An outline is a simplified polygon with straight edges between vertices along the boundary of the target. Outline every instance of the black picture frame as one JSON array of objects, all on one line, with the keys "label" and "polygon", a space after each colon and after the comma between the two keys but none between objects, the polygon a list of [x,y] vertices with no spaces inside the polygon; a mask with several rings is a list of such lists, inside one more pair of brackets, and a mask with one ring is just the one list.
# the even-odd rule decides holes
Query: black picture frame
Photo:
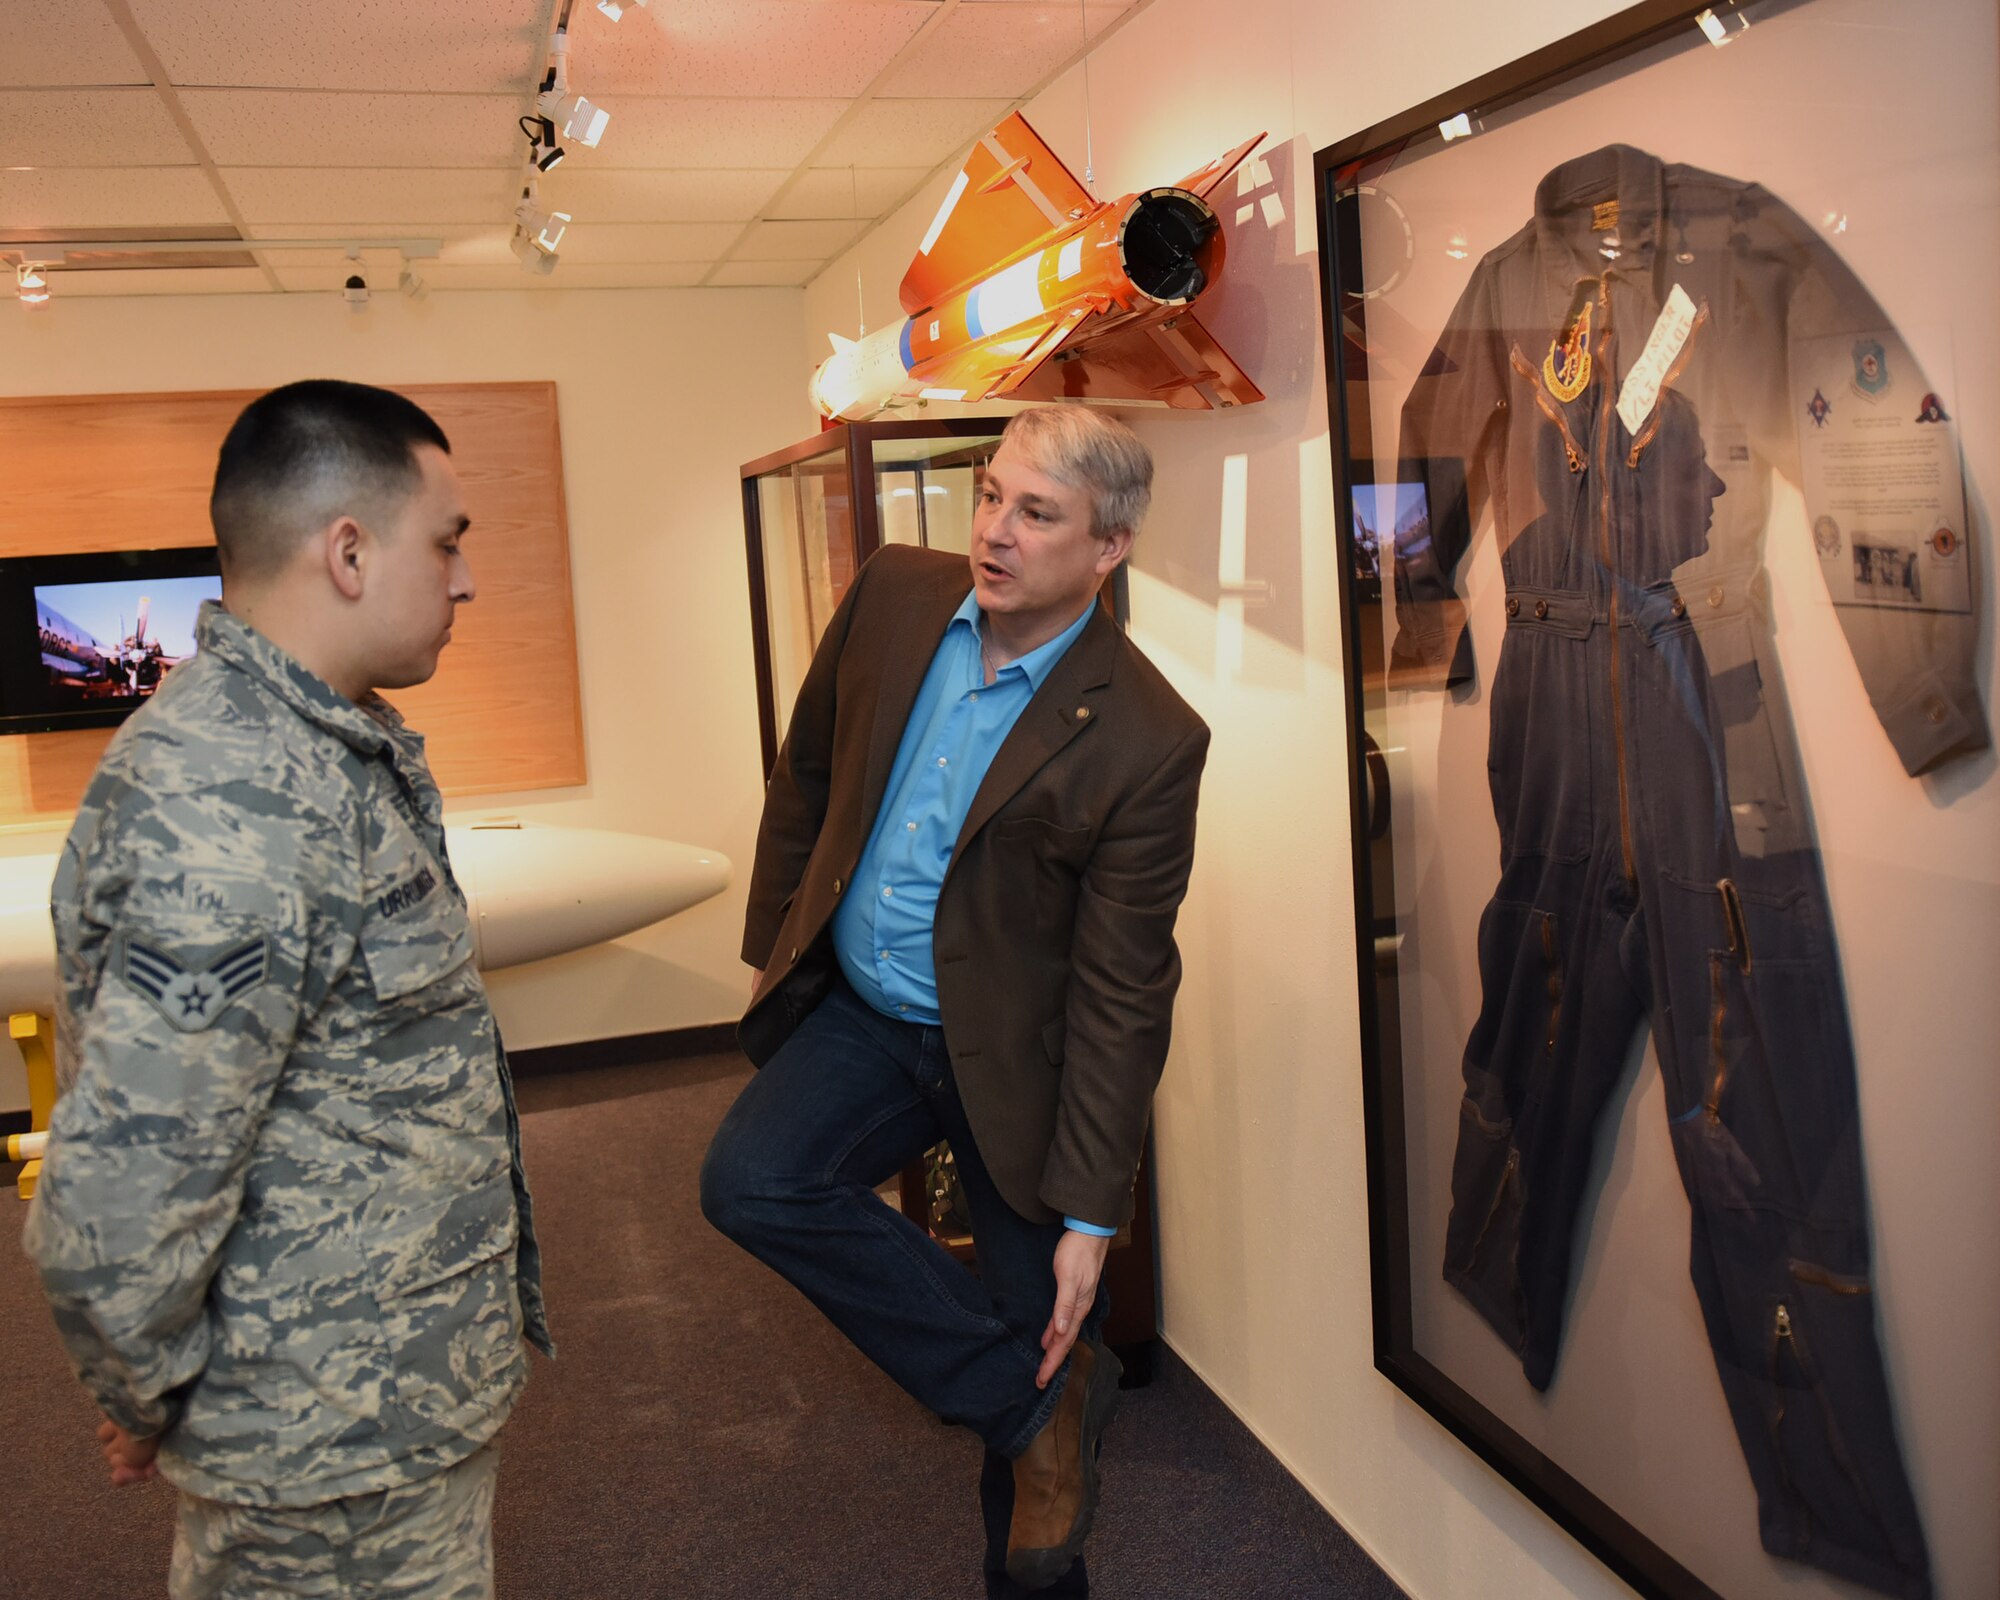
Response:
[{"label": "black picture frame", "polygon": [[1348,754],[1358,1015],[1362,1047],[1374,1365],[1390,1381],[1646,1600],[1726,1600],[1723,1596],[1419,1351],[1413,1332],[1411,1235],[1395,907],[1395,857],[1385,840],[1391,771],[1369,730],[1369,696],[1384,684],[1382,628],[1363,625],[1363,609],[1383,606],[1386,568],[1359,549],[1358,495],[1376,482],[1366,463],[1385,455],[1365,408],[1349,405],[1349,387],[1366,379],[1368,303],[1373,286],[1361,282],[1361,186],[1401,153],[1444,141],[1441,125],[1461,115],[1491,124],[1522,103],[1673,41],[1707,19],[1729,30],[1743,25],[1743,14],[1773,15],[1811,4],[1811,0],[1692,4],[1682,0],[1648,0],[1318,150],[1314,162],[1333,498],[1342,558],[1336,562],[1343,664],[1348,694]]}]

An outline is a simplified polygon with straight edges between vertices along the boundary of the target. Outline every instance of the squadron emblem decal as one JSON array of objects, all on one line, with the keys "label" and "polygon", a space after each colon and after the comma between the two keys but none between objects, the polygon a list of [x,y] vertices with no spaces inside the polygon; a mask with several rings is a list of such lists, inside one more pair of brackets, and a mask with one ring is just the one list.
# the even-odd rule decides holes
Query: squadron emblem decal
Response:
[{"label": "squadron emblem decal", "polygon": [[1593,364],[1588,342],[1594,301],[1585,297],[1569,324],[1553,339],[1543,364],[1543,376],[1551,392],[1564,402],[1575,400],[1589,384]]},{"label": "squadron emblem decal", "polygon": [[213,1025],[233,1002],[268,979],[270,968],[268,939],[260,936],[231,948],[199,970],[191,969],[166,952],[129,936],[125,942],[123,976],[128,985],[146,998],[176,1028],[185,1032],[203,1031]]}]

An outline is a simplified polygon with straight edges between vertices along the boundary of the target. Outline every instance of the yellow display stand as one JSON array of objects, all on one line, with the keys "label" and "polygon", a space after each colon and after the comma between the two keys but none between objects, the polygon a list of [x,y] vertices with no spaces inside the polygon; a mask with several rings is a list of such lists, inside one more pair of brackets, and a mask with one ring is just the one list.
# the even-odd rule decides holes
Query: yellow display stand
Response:
[{"label": "yellow display stand", "polygon": [[36,1012],[16,1012],[9,1016],[9,1032],[22,1053],[28,1086],[31,1132],[6,1139],[6,1159],[26,1161],[18,1178],[18,1195],[23,1201],[33,1197],[42,1166],[41,1155],[57,1094],[52,1020]]}]

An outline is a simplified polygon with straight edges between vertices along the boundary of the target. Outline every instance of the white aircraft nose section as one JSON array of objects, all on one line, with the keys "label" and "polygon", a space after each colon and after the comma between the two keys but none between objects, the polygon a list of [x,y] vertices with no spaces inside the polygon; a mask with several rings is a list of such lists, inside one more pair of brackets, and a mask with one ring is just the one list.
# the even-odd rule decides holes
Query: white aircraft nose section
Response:
[{"label": "white aircraft nose section", "polygon": [[671,841],[625,833],[567,827],[493,823],[448,827],[447,844],[454,873],[467,895],[480,969],[488,971],[569,952],[634,932],[719,894],[731,882],[732,863],[720,852]]},{"label": "white aircraft nose section", "polygon": [[48,854],[0,859],[0,1012],[35,1011],[53,1012],[56,956],[48,903],[57,860]]}]

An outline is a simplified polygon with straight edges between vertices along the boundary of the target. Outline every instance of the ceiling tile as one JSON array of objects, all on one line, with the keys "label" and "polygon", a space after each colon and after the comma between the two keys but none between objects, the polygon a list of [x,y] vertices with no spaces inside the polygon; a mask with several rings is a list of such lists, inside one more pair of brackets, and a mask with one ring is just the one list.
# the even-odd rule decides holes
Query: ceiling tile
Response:
[{"label": "ceiling tile", "polygon": [[275,3],[271,0],[129,0],[138,23],[177,85],[424,91],[447,93],[526,93],[539,72],[545,47],[544,20],[550,9],[544,0],[346,0],[337,3]]},{"label": "ceiling tile", "polygon": [[309,91],[193,89],[181,91],[181,101],[210,156],[220,165],[351,167],[364,160],[382,168],[505,166],[518,160],[527,145],[517,122],[525,102],[521,95],[439,95]]},{"label": "ceiling tile", "polygon": [[586,216],[571,224],[560,247],[564,269],[573,264],[600,264],[713,262],[725,254],[743,230],[741,223],[603,223]]},{"label": "ceiling tile", "polygon": [[784,220],[760,222],[754,225],[743,243],[733,254],[737,260],[762,262],[812,260],[822,262],[842,251],[857,238],[866,226],[865,220],[816,221]]},{"label": "ceiling tile", "polygon": [[61,304],[62,300],[142,295],[174,295],[272,292],[263,272],[254,268],[97,270],[66,273],[51,272],[51,307]]},{"label": "ceiling tile", "polygon": [[[527,273],[511,260],[504,264],[418,264],[418,271],[427,286],[434,291],[542,289],[685,288],[696,286],[708,270],[707,263],[597,264],[571,263],[566,250],[562,262],[550,276]],[[278,268],[287,289],[302,293],[325,293],[331,300],[343,281],[335,269]],[[373,286],[375,297],[387,300],[397,296],[392,276]],[[367,326],[368,312],[353,313],[356,326]]]},{"label": "ceiling tile", "polygon": [[151,87],[0,91],[0,166],[62,167],[191,165],[198,159],[168,114],[159,94]]},{"label": "ceiling tile", "polygon": [[913,193],[935,169],[931,167],[839,168],[811,167],[770,210],[774,218],[860,218],[872,220],[885,214]]},{"label": "ceiling tile", "polygon": [[1016,3],[961,7],[948,16],[875,92],[884,96],[922,96],[945,86],[967,96],[1023,97],[1083,47],[1085,25],[1092,37],[1124,14],[1123,6],[1103,4],[1078,5]]},{"label": "ceiling tile", "polygon": [[611,118],[601,146],[573,158],[584,168],[669,167],[732,168],[795,167],[827,133],[849,105],[841,99],[632,99],[608,102]]},{"label": "ceiling tile", "polygon": [[193,167],[148,168],[50,168],[27,171],[0,171],[0,215],[10,227],[74,229],[200,225],[228,226],[227,214],[201,169]]},{"label": "ceiling tile", "polygon": [[[410,223],[404,224],[375,222],[355,227],[320,223],[275,225],[252,229],[253,235],[269,238],[300,239],[337,238],[347,240],[419,238],[439,240],[440,252],[437,262],[507,263],[513,260],[509,247],[511,215],[499,214],[485,223],[447,225]],[[324,263],[336,259],[340,252],[331,249],[323,256],[315,252],[272,252],[273,261]],[[362,243],[364,258],[372,259],[385,248],[391,257],[399,254],[390,247],[372,247]],[[427,271],[431,258],[423,258],[418,264]]]},{"label": "ceiling tile", "polygon": [[802,285],[817,275],[825,265],[825,261],[775,262],[729,261],[718,266],[708,281],[711,287],[788,287]]},{"label": "ceiling tile", "polygon": [[927,0],[657,0],[649,11],[632,8],[615,24],[591,6],[578,4],[572,14],[570,72],[573,87],[586,94],[706,96],[856,96],[883,70],[937,8]]},{"label": "ceiling tile", "polygon": [[933,167],[958,154],[1003,117],[1013,102],[1009,99],[914,99],[876,100],[865,104],[829,147],[816,155],[815,165],[823,167],[880,163],[886,155],[904,164]]},{"label": "ceiling tile", "polygon": [[491,222],[509,217],[518,194],[516,176],[512,170],[492,169],[383,170],[356,168],[235,167],[222,170],[224,182],[250,226],[269,235],[281,235],[288,223],[375,224],[414,217],[431,219],[431,224]]},{"label": "ceiling tile", "polygon": [[148,76],[106,8],[92,3],[34,6],[31,26],[24,8],[6,26],[6,50],[0,54],[0,84],[11,86],[115,85],[148,83]]},{"label": "ceiling tile", "polygon": [[753,217],[788,174],[779,168],[736,171],[691,170],[573,171],[567,164],[541,186],[543,199],[581,219],[609,222],[744,222]]}]

